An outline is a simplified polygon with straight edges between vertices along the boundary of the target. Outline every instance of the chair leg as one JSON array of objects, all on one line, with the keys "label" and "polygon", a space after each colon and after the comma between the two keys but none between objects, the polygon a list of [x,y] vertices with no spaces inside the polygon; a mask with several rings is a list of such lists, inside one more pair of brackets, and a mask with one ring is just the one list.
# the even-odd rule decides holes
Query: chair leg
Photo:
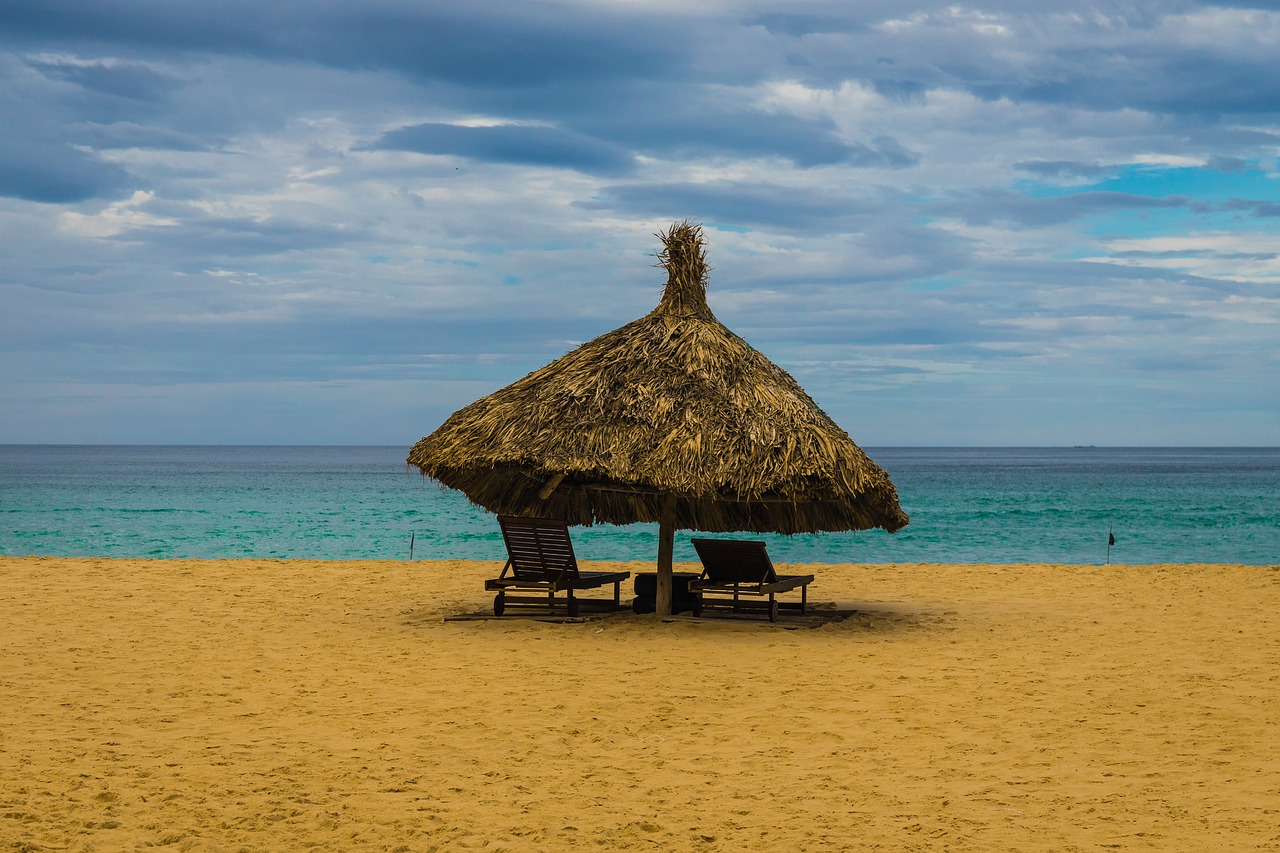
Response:
[{"label": "chair leg", "polygon": [[578,609],[577,602],[574,596],[574,591],[570,588],[567,592],[567,606],[568,616],[575,617],[578,615]]},{"label": "chair leg", "polygon": [[505,591],[499,591],[494,598],[493,609],[495,616],[500,617],[503,615],[505,608]]},{"label": "chair leg", "polygon": [[807,583],[801,587],[801,606],[800,611],[802,615],[806,613],[807,599]]}]

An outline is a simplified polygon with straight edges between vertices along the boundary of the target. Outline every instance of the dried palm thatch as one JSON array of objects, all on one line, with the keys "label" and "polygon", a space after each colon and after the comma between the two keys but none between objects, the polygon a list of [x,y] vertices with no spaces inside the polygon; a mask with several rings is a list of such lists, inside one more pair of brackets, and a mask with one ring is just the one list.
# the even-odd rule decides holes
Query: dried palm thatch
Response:
[{"label": "dried palm thatch", "polygon": [[461,409],[412,448],[407,461],[446,486],[460,490],[479,506],[497,513],[561,518],[573,524],[662,522],[668,564],[671,529],[794,533],[882,528],[893,532],[908,523],[891,480],[787,374],[715,319],[706,303],[707,266],[700,228],[685,221],[658,235],[664,246],[658,256],[669,277],[661,303],[648,315],[591,341],[520,380]]}]

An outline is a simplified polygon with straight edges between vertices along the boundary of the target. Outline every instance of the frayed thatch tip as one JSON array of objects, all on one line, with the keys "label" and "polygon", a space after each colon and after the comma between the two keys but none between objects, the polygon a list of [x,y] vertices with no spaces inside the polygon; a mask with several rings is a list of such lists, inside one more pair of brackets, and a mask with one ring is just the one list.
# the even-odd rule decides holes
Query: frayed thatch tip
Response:
[{"label": "frayed thatch tip", "polygon": [[668,279],[662,299],[657,310],[661,313],[676,316],[709,316],[710,312],[706,300],[706,290],[709,270],[702,238],[702,227],[686,220],[674,224],[664,233],[654,234],[661,240],[663,247],[658,253],[659,265],[668,271]]}]

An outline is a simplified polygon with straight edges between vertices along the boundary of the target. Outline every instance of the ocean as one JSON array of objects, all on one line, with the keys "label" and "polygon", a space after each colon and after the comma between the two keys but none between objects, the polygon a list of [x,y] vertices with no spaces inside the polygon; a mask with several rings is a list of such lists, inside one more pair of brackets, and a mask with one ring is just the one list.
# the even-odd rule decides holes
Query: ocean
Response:
[{"label": "ocean", "polygon": [[[160,558],[393,559],[413,559],[506,559],[494,517],[404,466],[408,447],[95,446],[0,445],[0,555]],[[890,474],[912,523],[894,535],[876,531],[791,536],[741,535],[767,539],[774,561],[797,563],[1059,563],[1078,564],[1233,563],[1261,565],[1280,564],[1280,448],[1083,448],[867,448],[868,454]],[[652,560],[656,554],[657,525],[575,527],[575,547],[581,560]],[[676,561],[696,561],[686,530],[676,536]]]}]

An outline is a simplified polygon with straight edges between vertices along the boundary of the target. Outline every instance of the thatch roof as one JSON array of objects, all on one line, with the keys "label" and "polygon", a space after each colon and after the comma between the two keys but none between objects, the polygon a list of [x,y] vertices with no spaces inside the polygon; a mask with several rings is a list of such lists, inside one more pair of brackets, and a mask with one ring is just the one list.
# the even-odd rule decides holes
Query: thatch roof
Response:
[{"label": "thatch roof", "polygon": [[908,521],[889,478],[789,375],[716,320],[706,302],[707,267],[700,228],[684,222],[659,235],[664,247],[658,257],[670,276],[660,304],[646,316],[584,344],[550,364],[454,413],[441,427],[412,447],[407,461],[444,485],[460,490],[481,507],[499,513],[561,518],[574,524],[658,522],[664,496],[674,496],[676,529],[709,531],[808,532],[904,527]]}]

